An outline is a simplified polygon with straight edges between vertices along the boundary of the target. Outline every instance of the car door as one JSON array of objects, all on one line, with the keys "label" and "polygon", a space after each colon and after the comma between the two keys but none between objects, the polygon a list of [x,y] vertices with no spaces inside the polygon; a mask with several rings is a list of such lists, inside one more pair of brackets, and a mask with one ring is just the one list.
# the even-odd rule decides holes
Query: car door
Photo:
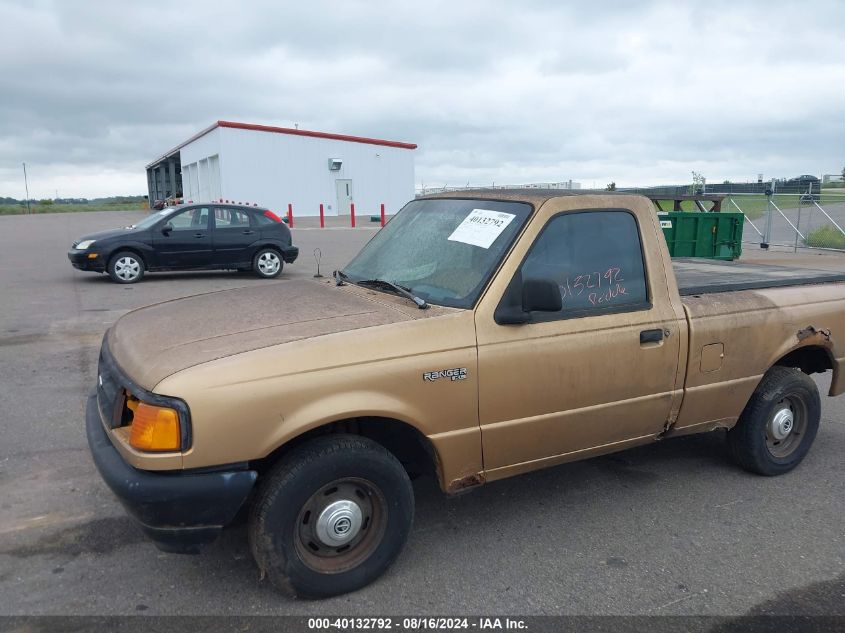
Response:
[{"label": "car door", "polygon": [[172,215],[154,229],[153,243],[160,267],[175,269],[201,268],[210,266],[212,258],[212,241],[210,229],[210,207],[191,207]]},{"label": "car door", "polygon": [[637,215],[625,209],[588,209],[558,213],[544,206],[546,219],[527,252],[513,254],[521,264],[508,278],[553,280],[560,291],[563,307],[559,312],[532,313],[530,322],[518,325],[497,325],[494,312],[504,293],[486,296],[477,313],[479,401],[485,468],[494,479],[496,471],[528,470],[593,449],[610,450],[659,434],[680,398],[683,377],[679,377],[679,320],[670,300],[660,258],[645,258]]},{"label": "car door", "polygon": [[252,224],[251,214],[244,210],[233,207],[213,207],[213,254],[212,261],[214,265],[223,267],[249,263],[251,254],[249,249],[259,236],[259,229]]}]

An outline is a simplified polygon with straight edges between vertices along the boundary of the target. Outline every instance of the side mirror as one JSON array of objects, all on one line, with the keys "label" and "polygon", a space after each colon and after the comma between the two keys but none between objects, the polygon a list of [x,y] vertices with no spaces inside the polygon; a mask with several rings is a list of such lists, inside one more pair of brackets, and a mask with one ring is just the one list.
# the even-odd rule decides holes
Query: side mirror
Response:
[{"label": "side mirror", "polygon": [[522,306],[524,311],[529,312],[535,311],[554,312],[562,310],[562,297],[557,283],[549,279],[525,279],[523,283],[522,294]]},{"label": "side mirror", "polygon": [[562,299],[558,284],[550,279],[528,279],[522,280],[519,275],[512,280],[501,302],[494,313],[494,319],[499,325],[521,324],[528,323],[531,319],[531,312],[556,312],[562,310]]},{"label": "side mirror", "polygon": [[172,224],[168,222],[162,226],[161,231],[163,235],[167,236],[174,228]]}]

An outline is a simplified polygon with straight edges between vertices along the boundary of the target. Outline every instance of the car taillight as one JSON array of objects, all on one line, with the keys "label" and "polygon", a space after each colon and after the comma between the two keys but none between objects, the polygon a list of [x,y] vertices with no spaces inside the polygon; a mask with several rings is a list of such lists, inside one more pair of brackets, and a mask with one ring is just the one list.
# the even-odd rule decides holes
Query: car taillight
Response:
[{"label": "car taillight", "polygon": [[277,223],[282,223],[282,219],[271,211],[267,210],[268,211],[265,211],[263,215],[268,218]]}]

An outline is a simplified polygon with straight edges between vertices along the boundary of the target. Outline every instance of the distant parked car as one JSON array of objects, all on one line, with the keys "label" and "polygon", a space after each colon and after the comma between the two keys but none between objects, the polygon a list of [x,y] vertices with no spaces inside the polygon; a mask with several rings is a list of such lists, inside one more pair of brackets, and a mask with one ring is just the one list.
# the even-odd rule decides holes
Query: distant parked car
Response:
[{"label": "distant parked car", "polygon": [[132,226],[87,235],[74,242],[67,256],[76,269],[108,273],[113,281],[125,284],[138,282],[147,271],[202,269],[224,269],[253,270],[259,277],[274,278],[280,274],[284,264],[296,261],[300,249],[292,245],[291,232],[278,216],[268,209],[241,205],[202,203],[164,208]]}]

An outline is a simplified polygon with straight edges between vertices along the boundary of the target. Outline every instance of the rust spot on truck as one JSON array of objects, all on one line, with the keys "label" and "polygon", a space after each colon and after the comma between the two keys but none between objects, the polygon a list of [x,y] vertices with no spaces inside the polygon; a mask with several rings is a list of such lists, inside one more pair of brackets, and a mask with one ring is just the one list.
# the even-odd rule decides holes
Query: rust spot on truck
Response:
[{"label": "rust spot on truck", "polygon": [[797,337],[799,341],[803,341],[809,338],[816,337],[830,343],[831,335],[831,331],[828,329],[818,329],[811,325],[810,325],[802,329],[797,332]]},{"label": "rust spot on truck", "polygon": [[456,494],[484,484],[486,483],[486,479],[483,473],[474,473],[454,480],[450,482],[446,490],[447,494]]}]

